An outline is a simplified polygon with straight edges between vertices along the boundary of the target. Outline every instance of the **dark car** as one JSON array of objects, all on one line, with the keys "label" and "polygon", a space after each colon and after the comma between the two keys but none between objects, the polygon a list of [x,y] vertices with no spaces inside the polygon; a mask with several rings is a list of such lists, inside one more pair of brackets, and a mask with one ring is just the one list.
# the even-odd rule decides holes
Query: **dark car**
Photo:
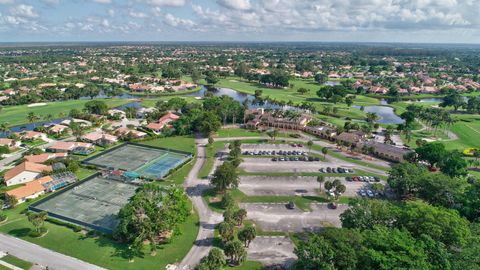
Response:
[{"label": "dark car", "polygon": [[344,178],[347,179],[345,180],[351,182],[353,180],[352,177],[348,176]]},{"label": "dark car", "polygon": [[337,204],[332,202],[331,202],[329,203],[328,204],[328,208],[333,209],[337,209]]},{"label": "dark car", "polygon": [[375,182],[380,182],[381,180],[379,177],[375,176],[374,178]]},{"label": "dark car", "polygon": [[329,167],[326,168],[327,173],[331,173],[332,171],[333,170]]},{"label": "dark car", "polygon": [[295,209],[295,203],[294,205],[293,201],[289,201],[286,205],[286,208],[289,209]]},{"label": "dark car", "polygon": [[275,158],[272,158],[272,161],[277,161],[277,158],[273,157]]}]

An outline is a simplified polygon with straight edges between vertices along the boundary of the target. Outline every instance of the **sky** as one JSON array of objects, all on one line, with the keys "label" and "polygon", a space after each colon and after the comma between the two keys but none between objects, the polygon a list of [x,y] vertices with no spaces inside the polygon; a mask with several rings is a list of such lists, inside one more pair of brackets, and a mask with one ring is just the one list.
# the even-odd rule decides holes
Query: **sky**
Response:
[{"label": "sky", "polygon": [[480,44],[480,0],[0,0],[0,42],[75,41],[251,41],[259,42],[281,41],[398,42],[421,43],[471,43]]}]

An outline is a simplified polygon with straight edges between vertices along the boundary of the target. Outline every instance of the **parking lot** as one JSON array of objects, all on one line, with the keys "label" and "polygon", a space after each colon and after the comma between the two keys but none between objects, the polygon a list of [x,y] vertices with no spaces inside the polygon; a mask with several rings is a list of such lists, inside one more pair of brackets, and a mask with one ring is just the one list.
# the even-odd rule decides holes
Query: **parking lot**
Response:
[{"label": "parking lot", "polygon": [[[331,167],[338,167],[339,165],[331,162],[315,161],[289,161],[285,162],[279,161],[274,161],[270,158],[253,158],[245,157],[239,168],[243,169],[248,172],[320,172],[320,168]],[[346,168],[353,170],[353,166],[345,167]]]},{"label": "parking lot", "polygon": [[242,152],[245,151],[277,151],[281,150],[286,151],[302,151],[309,152],[308,147],[301,144],[295,144],[295,146],[292,145],[294,144],[242,144],[241,147]]},{"label": "parking lot", "polygon": [[248,260],[254,261],[258,261],[267,267],[277,267],[283,269],[289,269],[297,258],[294,252],[294,245],[290,238],[283,236],[258,236],[251,242],[248,251]]},{"label": "parking lot", "polygon": [[322,227],[329,226],[341,227],[341,222],[339,216],[341,213],[347,209],[348,205],[338,205],[337,209],[332,209],[328,208],[327,204],[311,204],[312,211],[308,212],[305,212],[297,208],[293,209],[287,209],[285,204],[277,203],[241,203],[240,206],[248,211],[247,218],[253,220],[265,231],[299,232],[314,231],[319,231]]},{"label": "parking lot", "polygon": [[[316,180],[316,177],[312,176],[241,176],[240,179],[239,189],[248,196],[293,196],[297,195],[318,196],[318,192],[320,185]],[[346,181],[344,177],[326,177],[325,180],[332,181],[338,178],[346,187],[346,192],[341,195],[346,196],[355,196],[363,189],[369,184],[364,182],[354,181],[350,182]]]}]

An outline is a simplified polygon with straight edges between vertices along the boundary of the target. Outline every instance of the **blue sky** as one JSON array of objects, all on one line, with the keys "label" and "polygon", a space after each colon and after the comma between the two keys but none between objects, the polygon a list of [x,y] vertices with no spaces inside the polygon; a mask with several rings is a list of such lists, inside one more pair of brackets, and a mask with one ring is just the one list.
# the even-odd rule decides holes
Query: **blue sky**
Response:
[{"label": "blue sky", "polygon": [[0,41],[6,42],[21,41],[337,41],[388,42],[457,43],[480,43],[480,0],[0,0]]}]

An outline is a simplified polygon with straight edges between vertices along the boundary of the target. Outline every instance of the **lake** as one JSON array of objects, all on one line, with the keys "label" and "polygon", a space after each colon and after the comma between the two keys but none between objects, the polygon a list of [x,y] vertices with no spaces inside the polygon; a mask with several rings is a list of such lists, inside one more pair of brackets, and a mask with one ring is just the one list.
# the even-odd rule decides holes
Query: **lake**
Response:
[{"label": "lake", "polygon": [[[400,124],[404,123],[404,120],[402,119],[395,113],[393,108],[388,106],[364,106],[364,111],[367,112],[372,113],[376,113],[380,118],[381,119],[376,122],[383,124]],[[358,109],[362,108],[360,106],[352,106]]]}]

